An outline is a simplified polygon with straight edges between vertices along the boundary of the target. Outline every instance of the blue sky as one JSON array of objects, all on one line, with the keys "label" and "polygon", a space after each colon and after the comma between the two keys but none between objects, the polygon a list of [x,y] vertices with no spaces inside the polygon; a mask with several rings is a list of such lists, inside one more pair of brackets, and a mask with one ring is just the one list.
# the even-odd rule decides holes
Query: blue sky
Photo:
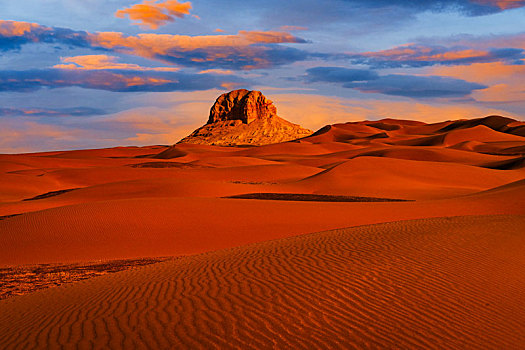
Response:
[{"label": "blue sky", "polygon": [[22,1],[0,0],[0,151],[5,153],[127,145],[172,144],[206,121],[210,106],[219,94],[235,88],[258,89],[274,101],[281,116],[314,130],[331,123],[388,117],[434,121],[499,114],[525,121],[525,0],[458,0],[436,1],[394,0],[257,1],[195,0],[190,2],[171,0],[124,1],[120,0],[26,0]]}]

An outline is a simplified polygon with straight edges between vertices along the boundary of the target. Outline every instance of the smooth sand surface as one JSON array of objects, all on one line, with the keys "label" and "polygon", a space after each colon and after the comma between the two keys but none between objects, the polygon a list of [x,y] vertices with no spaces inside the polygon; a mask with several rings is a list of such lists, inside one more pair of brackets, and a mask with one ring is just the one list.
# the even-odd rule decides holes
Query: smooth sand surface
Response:
[{"label": "smooth sand surface", "polygon": [[417,349],[522,349],[525,345],[525,269],[525,216],[468,216],[402,221],[336,230],[270,241],[197,255],[95,278],[0,301],[0,340],[4,349],[55,348],[90,348],[119,349],[123,348],[260,349],[264,348],[297,349],[374,348]]}]

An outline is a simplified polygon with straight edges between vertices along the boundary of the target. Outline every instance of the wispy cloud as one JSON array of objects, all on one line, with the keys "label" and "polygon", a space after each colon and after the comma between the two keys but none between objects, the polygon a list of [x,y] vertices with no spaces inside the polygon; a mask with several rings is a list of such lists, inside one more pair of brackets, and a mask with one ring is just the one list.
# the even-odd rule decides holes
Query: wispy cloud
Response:
[{"label": "wispy cloud", "polygon": [[87,107],[76,107],[74,108],[62,108],[58,109],[42,108],[0,108],[0,116],[24,116],[47,117],[67,117],[71,116],[76,117],[84,116],[103,115],[108,113],[102,109]]},{"label": "wispy cloud", "polygon": [[340,83],[342,87],[355,89],[367,93],[378,93],[388,95],[416,98],[462,97],[470,94],[474,91],[487,88],[487,86],[478,83],[474,83],[459,79],[436,76],[426,76],[404,75],[399,74],[379,75],[374,71],[366,70],[350,69],[338,67],[317,67],[306,70],[307,74],[304,79],[309,82],[319,82]]},{"label": "wispy cloud", "polygon": [[189,15],[192,7],[191,2],[186,2],[182,3],[176,0],[156,1],[158,0],[146,0],[139,4],[136,4],[128,8],[118,10],[114,15],[119,18],[124,18],[127,16],[134,21],[139,21],[136,24],[153,29],[157,29],[158,27],[174,21],[177,18],[182,18],[186,15]]},{"label": "wispy cloud", "polygon": [[174,67],[144,67],[136,64],[122,63],[118,63],[118,57],[105,55],[87,55],[68,57],[61,57],[61,64],[57,64],[52,68],[65,69],[96,70],[124,70],[147,71],[169,71],[174,72],[180,70],[180,68]]},{"label": "wispy cloud", "polygon": [[373,52],[365,52],[348,56],[354,64],[365,64],[377,68],[422,67],[436,65],[459,65],[484,62],[513,62],[525,58],[525,52],[523,49],[510,47],[506,48],[501,48],[479,49],[475,47],[461,46],[450,47],[433,45],[415,44],[407,44],[390,49]]},{"label": "wispy cloud", "polygon": [[14,71],[0,71],[0,91],[8,91],[29,92],[44,88],[55,88],[75,86],[89,89],[93,89],[122,92],[151,91],[161,92],[172,91],[187,91],[204,90],[221,87],[228,83],[242,83],[248,86],[248,82],[243,79],[231,75],[199,74],[190,74],[175,72],[152,72],[121,70],[82,70],[60,69],[42,69],[40,70]]}]

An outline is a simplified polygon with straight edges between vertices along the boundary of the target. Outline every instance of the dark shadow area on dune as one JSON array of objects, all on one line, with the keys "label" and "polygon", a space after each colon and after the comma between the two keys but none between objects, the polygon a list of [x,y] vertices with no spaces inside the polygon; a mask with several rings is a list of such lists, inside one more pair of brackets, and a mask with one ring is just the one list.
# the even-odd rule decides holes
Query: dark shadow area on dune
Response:
[{"label": "dark shadow area on dune", "polygon": [[401,202],[412,201],[412,200],[388,198],[366,197],[354,196],[332,195],[310,194],[288,193],[251,193],[245,194],[223,197],[223,198],[242,199],[272,200],[291,201],[306,201],[329,202]]},{"label": "dark shadow area on dune", "polygon": [[56,196],[59,195],[78,189],[79,188],[73,188],[71,189],[66,189],[62,190],[52,191],[42,194],[38,195],[34,197],[23,199],[23,201],[25,201],[38,200]]}]

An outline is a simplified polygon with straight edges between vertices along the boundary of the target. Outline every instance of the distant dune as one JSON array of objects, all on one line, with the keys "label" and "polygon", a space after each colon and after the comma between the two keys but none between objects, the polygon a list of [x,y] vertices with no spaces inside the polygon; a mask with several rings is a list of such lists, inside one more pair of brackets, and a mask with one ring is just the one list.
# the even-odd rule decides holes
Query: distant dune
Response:
[{"label": "distant dune", "polygon": [[[223,147],[193,144],[179,144],[172,146],[134,147],[11,155],[0,155],[0,265],[87,261],[192,254],[322,230],[400,220],[459,215],[525,214],[525,166],[525,137],[520,135],[524,123],[501,117],[492,117],[428,124],[420,122],[389,119],[332,125],[298,141],[255,147]],[[410,202],[286,201],[222,198],[236,196],[260,197],[269,194],[293,194],[298,198],[377,198],[406,200]],[[496,189],[514,182],[514,188]]]},{"label": "distant dune", "polygon": [[403,221],[310,234],[196,255],[91,279],[0,301],[0,336],[3,348],[57,348],[61,347],[130,348],[233,348],[250,349],[273,348],[330,348],[521,349],[525,343],[525,293],[524,249],[525,245],[525,216],[483,216],[451,217]]}]

